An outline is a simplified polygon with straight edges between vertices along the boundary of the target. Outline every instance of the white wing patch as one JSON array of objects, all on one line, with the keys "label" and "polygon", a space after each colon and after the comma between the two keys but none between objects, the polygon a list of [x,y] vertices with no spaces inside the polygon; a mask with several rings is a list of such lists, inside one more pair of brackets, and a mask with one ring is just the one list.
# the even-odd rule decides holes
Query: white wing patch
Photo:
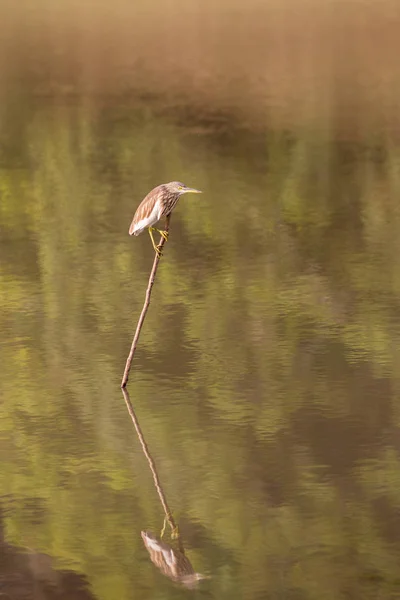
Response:
[{"label": "white wing patch", "polygon": [[130,234],[137,236],[147,227],[154,225],[160,219],[161,215],[157,205],[156,203],[153,209],[149,216],[143,218],[136,223],[135,224]]}]

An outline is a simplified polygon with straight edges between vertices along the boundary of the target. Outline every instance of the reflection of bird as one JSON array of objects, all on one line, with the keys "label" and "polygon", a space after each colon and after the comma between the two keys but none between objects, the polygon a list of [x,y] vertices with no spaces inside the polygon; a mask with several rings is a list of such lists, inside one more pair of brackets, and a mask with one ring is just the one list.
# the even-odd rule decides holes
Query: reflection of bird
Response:
[{"label": "reflection of bird", "polygon": [[150,555],[152,561],[162,573],[172,580],[181,584],[188,588],[194,588],[200,579],[204,579],[204,576],[195,572],[188,558],[183,553],[164,542],[160,540],[149,531],[142,531],[141,534],[143,541]]},{"label": "reflection of bird", "polygon": [[163,184],[156,187],[145,197],[139,206],[136,211],[129,229],[129,234],[137,236],[146,228],[148,228],[154,250],[160,257],[160,249],[155,243],[152,232],[157,230],[166,242],[168,238],[168,231],[157,229],[152,226],[164,216],[168,218],[175,207],[181,195],[187,193],[201,193],[201,191],[196,189],[190,188],[183,183],[174,181],[169,183]]}]

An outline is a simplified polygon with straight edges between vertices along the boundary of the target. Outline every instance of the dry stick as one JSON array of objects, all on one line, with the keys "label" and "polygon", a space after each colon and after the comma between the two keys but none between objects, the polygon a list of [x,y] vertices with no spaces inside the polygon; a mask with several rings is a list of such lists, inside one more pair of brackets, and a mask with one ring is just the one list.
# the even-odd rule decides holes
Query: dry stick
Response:
[{"label": "dry stick", "polygon": [[[126,387],[128,381],[130,369],[143,323],[150,303],[151,293],[161,254],[155,253],[155,256],[152,269],[150,275],[144,303],[138,322],[130,350],[127,360],[121,384],[122,389]],[[170,216],[166,216],[165,231],[168,232],[169,230]],[[161,253],[165,241],[164,237],[161,237],[160,242],[158,246]]]},{"label": "dry stick", "polygon": [[[134,426],[144,453],[146,457],[153,476],[155,486],[163,508],[165,516],[172,531],[177,530],[177,526],[172,515],[169,507],[159,479],[155,464],[151,456],[135,413],[128,392],[124,387],[122,391],[126,405]],[[178,538],[179,550],[184,554],[184,549],[179,535]]]}]

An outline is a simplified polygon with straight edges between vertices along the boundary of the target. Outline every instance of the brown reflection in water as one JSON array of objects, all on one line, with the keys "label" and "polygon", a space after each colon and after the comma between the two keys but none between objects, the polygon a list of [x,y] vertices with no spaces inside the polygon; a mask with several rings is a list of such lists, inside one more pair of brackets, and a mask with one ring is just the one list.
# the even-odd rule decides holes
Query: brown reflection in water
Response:
[{"label": "brown reflection in water", "polygon": [[149,531],[142,531],[141,534],[143,541],[152,561],[160,570],[165,575],[175,582],[180,583],[186,587],[191,588],[195,587],[200,579],[204,579],[206,577],[195,572],[189,560],[185,555],[185,551],[182,539],[180,535],[178,527],[174,519],[159,478],[155,463],[150,453],[142,431],[126,388],[121,388],[127,408],[133,423],[141,445],[144,454],[147,460],[153,476],[154,484],[162,506],[165,516],[163,529],[161,533],[161,538],[164,534],[166,523],[170,524],[171,536],[177,543],[178,549],[174,548],[169,544],[161,540]]},{"label": "brown reflection in water", "polygon": [[180,539],[177,526],[174,520],[166,499],[165,494],[161,485],[154,461],[149,451],[130,399],[129,394],[126,388],[122,388],[123,396],[140,442],[144,455],[145,455],[152,473],[155,486],[158,495],[164,511],[166,521],[170,526],[173,535],[175,535],[177,539]]},{"label": "brown reflection in water", "polygon": [[198,585],[198,581],[206,577],[195,572],[191,563],[183,551],[177,550],[170,545],[160,540],[149,531],[142,531],[141,534],[144,544],[149,553],[151,560],[162,573],[173,581],[181,584],[189,589],[193,589]]},{"label": "brown reflection in water", "polygon": [[74,572],[54,569],[52,558],[45,554],[20,548],[6,543],[2,535],[2,528],[0,523],[0,600],[93,600],[95,596],[89,591],[84,577]]}]

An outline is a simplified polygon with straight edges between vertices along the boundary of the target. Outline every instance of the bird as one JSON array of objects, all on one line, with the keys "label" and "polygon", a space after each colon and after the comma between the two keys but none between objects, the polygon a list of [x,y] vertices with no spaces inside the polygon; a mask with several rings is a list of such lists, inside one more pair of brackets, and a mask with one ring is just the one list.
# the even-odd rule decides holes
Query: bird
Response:
[{"label": "bird", "polygon": [[[167,242],[168,238],[168,232],[167,228],[170,216],[178,201],[181,195],[188,193],[193,193],[197,194],[202,193],[201,191],[187,186],[181,182],[177,181],[173,181],[158,186],[151,190],[142,201],[138,207],[135,213],[129,229],[129,235],[139,236],[144,229],[148,228],[149,233],[153,247],[158,257],[161,257],[161,248],[154,242],[153,231],[157,231]],[[153,227],[162,217],[166,217],[166,229],[163,230]]]},{"label": "bird", "polygon": [[197,587],[199,580],[208,578],[206,576],[195,572],[191,563],[184,553],[159,539],[153,534],[149,530],[140,532],[144,543],[144,544],[150,555],[151,560],[162,573],[173,581],[182,585],[190,589]]}]

